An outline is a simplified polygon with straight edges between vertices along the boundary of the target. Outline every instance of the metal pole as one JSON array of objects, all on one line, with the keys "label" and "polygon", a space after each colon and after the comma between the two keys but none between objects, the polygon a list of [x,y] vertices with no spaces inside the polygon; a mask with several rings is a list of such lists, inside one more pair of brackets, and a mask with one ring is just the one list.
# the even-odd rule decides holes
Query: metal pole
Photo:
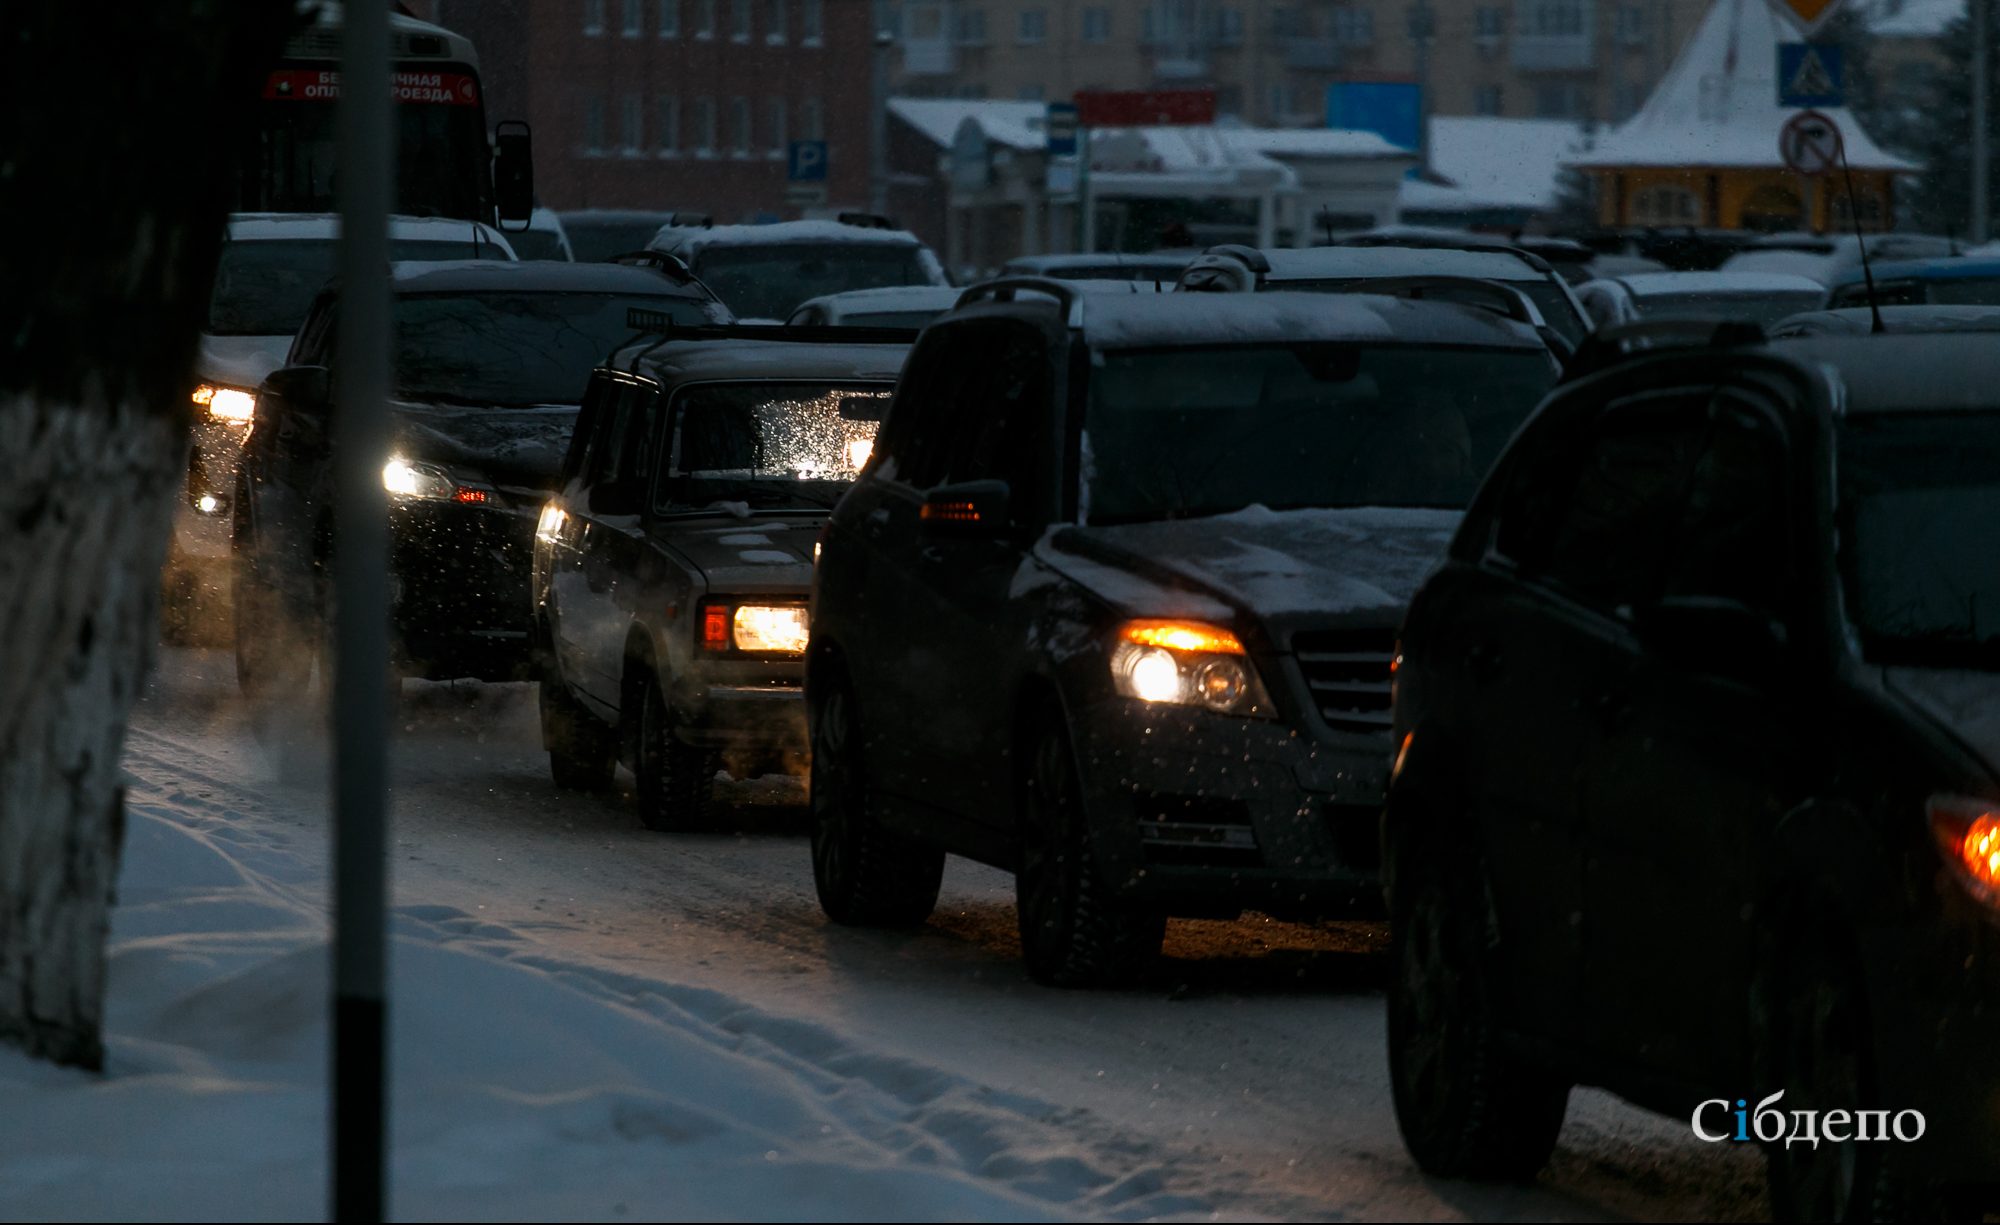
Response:
[{"label": "metal pole", "polygon": [[870,209],[879,216],[888,213],[888,149],[889,53],[895,39],[887,23],[887,7],[883,0],[874,0],[872,7],[872,46],[870,186]]},{"label": "metal pole", "polygon": [[1096,248],[1096,226],[1091,173],[1090,129],[1080,123],[1077,130],[1078,162],[1077,208],[1078,212],[1078,253],[1094,253]]},{"label": "metal pole", "polygon": [[1418,168],[1421,175],[1428,176],[1430,171],[1428,119],[1432,109],[1429,64],[1429,50],[1435,30],[1435,14],[1426,0],[1419,0],[1409,14],[1409,32],[1414,44],[1414,66],[1418,84]]},{"label": "metal pole", "polygon": [[385,836],[387,768],[385,679],[389,674],[387,606],[387,507],[381,472],[391,443],[387,402],[391,386],[387,223],[395,166],[386,0],[347,0],[338,134],[342,225],[338,259],[341,290],[335,399],[333,598],[333,1002],[331,1068],[331,1210],[336,1221],[381,1221],[385,1210]]},{"label": "metal pole", "polygon": [[1972,245],[1984,244],[1990,238],[1990,138],[1988,120],[1991,62],[1990,0],[1970,0],[1971,75],[1970,156],[1971,189],[1970,200],[1969,239]]}]

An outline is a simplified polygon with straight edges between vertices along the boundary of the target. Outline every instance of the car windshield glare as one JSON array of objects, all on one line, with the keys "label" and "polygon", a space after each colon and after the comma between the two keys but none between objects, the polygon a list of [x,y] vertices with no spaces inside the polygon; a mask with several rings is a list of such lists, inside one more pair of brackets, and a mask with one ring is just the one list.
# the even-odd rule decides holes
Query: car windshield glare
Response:
[{"label": "car windshield glare", "polygon": [[[337,244],[335,239],[239,241],[226,244],[220,258],[211,299],[207,332],[217,335],[281,336],[294,334],[302,323],[316,294],[334,276]],[[406,240],[391,242],[391,259],[399,261],[463,260],[476,257],[469,223],[464,241]],[[501,259],[500,251],[490,244],[481,244],[480,256]]]},{"label": "car windshield glare", "polygon": [[1299,343],[1110,351],[1092,371],[1086,422],[1087,517],[1094,522],[1156,520],[1226,513],[1259,503],[1278,509],[1374,506],[1464,508],[1503,444],[1553,384],[1556,371],[1541,350],[1341,343]]},{"label": "car windshield glare", "polygon": [[744,381],[691,384],[675,394],[672,412],[677,433],[672,466],[660,500],[663,511],[699,509],[721,502],[741,501],[757,507],[831,507],[867,462],[892,390],[884,385],[831,383],[820,381]]},{"label": "car windshield glare", "polygon": [[717,245],[701,249],[694,259],[694,271],[738,318],[784,319],[805,300],[852,290],[934,283],[918,245],[876,242],[828,242],[738,246]]},{"label": "car windshield glare", "polygon": [[1841,563],[1847,617],[1858,632],[1865,657],[1876,663],[2000,669],[2000,563],[1991,544],[1992,525],[2000,520],[2000,412],[1962,413],[1936,412],[1853,417],[1840,426]]},{"label": "car windshield glare", "polygon": [[457,404],[512,405],[577,404],[591,372],[612,350],[634,336],[627,319],[628,308],[639,307],[668,314],[675,324],[696,325],[710,321],[703,303],[682,296],[567,292],[492,292],[402,296],[395,306],[396,372],[400,396],[409,400]]}]

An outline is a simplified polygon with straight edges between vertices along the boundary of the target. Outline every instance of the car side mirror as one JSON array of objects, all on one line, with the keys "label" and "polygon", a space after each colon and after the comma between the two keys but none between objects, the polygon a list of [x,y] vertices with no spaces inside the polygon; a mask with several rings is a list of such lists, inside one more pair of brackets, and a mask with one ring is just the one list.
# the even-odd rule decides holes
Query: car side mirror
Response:
[{"label": "car side mirror", "polygon": [[925,534],[936,538],[993,539],[1006,535],[1011,527],[1010,511],[1011,491],[1007,482],[999,480],[979,480],[937,487],[928,493],[920,509],[920,521]]},{"label": "car side mirror", "polygon": [[326,367],[315,365],[284,366],[268,374],[259,389],[259,412],[265,403],[275,400],[287,407],[322,411],[331,401],[330,373]]},{"label": "car side mirror", "polygon": [[517,231],[526,229],[531,221],[534,205],[534,190],[530,126],[526,122],[511,120],[497,124],[495,130],[494,186],[498,216],[503,228],[514,223]]},{"label": "car side mirror", "polygon": [[1788,637],[1781,621],[1742,602],[1722,597],[1668,597],[1634,613],[1634,624],[1643,638],[1670,661],[1692,670],[1742,681],[1763,681],[1777,672],[1788,648]]}]

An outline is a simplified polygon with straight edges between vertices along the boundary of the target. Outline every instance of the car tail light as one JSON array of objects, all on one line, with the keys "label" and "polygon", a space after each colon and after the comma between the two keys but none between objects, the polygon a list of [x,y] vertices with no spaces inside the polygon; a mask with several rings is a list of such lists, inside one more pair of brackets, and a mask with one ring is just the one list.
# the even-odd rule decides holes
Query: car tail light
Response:
[{"label": "car tail light", "polygon": [[704,650],[715,651],[728,651],[731,646],[731,619],[729,606],[720,603],[705,605],[702,610],[701,631],[701,644]]},{"label": "car tail light", "polygon": [[1988,900],[2000,900],[2000,806],[1969,797],[1951,796],[1933,796],[1928,805],[1929,822],[1941,853]]}]

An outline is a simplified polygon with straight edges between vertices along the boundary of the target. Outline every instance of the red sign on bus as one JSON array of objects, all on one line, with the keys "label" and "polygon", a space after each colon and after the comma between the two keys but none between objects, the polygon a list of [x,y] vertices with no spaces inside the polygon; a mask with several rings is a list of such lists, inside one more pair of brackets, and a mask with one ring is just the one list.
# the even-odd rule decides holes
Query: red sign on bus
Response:
[{"label": "red sign on bus", "polygon": [[1147,91],[1080,91],[1075,96],[1078,123],[1086,127],[1203,126],[1215,123],[1218,96],[1213,88]]},{"label": "red sign on bus", "polygon": [[[479,100],[477,79],[470,74],[414,71],[398,71],[392,75],[392,96],[395,102],[460,106],[476,106]],[[288,101],[334,101],[340,97],[340,75],[337,71],[308,69],[274,70],[268,77],[262,95],[265,100]]]}]

